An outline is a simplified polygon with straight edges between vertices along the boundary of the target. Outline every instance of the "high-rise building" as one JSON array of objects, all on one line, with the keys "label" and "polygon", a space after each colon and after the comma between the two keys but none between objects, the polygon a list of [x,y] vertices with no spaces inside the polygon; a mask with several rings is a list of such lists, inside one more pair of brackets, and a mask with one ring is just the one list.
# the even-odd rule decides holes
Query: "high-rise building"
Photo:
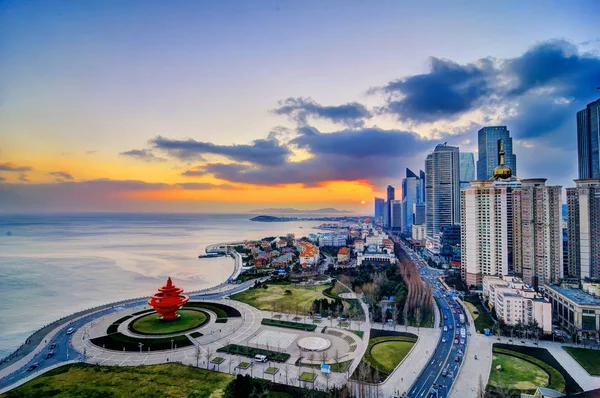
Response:
[{"label": "high-rise building", "polygon": [[563,276],[563,249],[561,219],[562,186],[545,186],[546,179],[521,179],[522,187],[512,190],[513,224],[513,267],[516,274],[521,275],[525,284],[532,284],[535,289],[547,283],[559,283]]},{"label": "high-rise building", "polygon": [[425,224],[425,211],[426,207],[425,203],[415,203],[414,205],[413,203],[413,208],[412,212],[413,220],[412,224],[415,225],[421,225]]},{"label": "high-rise building", "polygon": [[577,112],[577,133],[578,155],[578,163],[579,179],[600,178],[600,144],[599,140],[600,130],[600,99],[587,105],[585,109]]},{"label": "high-rise building", "polygon": [[426,199],[425,184],[425,172],[421,170],[420,169],[419,178],[421,181],[420,187],[421,195],[421,203],[425,203]]},{"label": "high-rise building", "polygon": [[427,157],[425,163],[425,171],[426,177],[425,181],[426,215],[426,248],[435,255],[439,254],[440,247],[439,232],[442,227],[460,223],[460,193],[459,148],[440,143]]},{"label": "high-rise building", "polygon": [[375,197],[374,200],[374,215],[375,221],[376,223],[381,222],[383,221],[385,205],[385,200],[382,198]]},{"label": "high-rise building", "polygon": [[388,185],[387,190],[387,199],[385,205],[386,205],[387,221],[383,223],[386,228],[390,228],[391,226],[391,201],[395,199],[395,189],[392,185]]},{"label": "high-rise building", "polygon": [[575,188],[567,188],[568,222],[568,238],[569,244],[568,273],[567,277],[583,279],[600,277],[600,179],[577,179]]},{"label": "high-rise building", "polygon": [[510,168],[504,164],[504,152],[501,146],[500,151],[500,165],[495,168],[493,176],[494,180],[477,180],[471,182],[471,186],[461,190],[461,210],[460,214],[461,238],[461,277],[468,286],[474,285],[478,286],[482,284],[482,279],[484,275],[501,276],[510,275],[509,259],[512,248],[511,240],[513,235],[511,229],[512,205],[511,194],[513,189],[521,187],[521,183],[513,176]]},{"label": "high-rise building", "polygon": [[478,131],[478,147],[477,180],[487,180],[493,178],[494,169],[500,164],[499,155],[500,142],[502,143],[505,153],[505,163],[511,170],[513,175],[517,175],[516,155],[513,154],[513,146],[509,131],[506,126],[492,126],[483,128]]},{"label": "high-rise building", "polygon": [[402,200],[390,200],[390,227],[393,231],[397,232],[401,231],[402,227],[402,218],[403,220],[402,212]]},{"label": "high-rise building", "polygon": [[402,232],[404,236],[412,236],[413,211],[413,207],[415,204],[422,203],[421,194],[421,186],[423,183],[417,175],[408,168],[406,170],[406,176],[402,182]]},{"label": "high-rise building", "polygon": [[469,152],[460,152],[459,156],[460,158],[460,185],[461,189],[468,186],[470,181],[475,180],[475,167],[474,154]]}]

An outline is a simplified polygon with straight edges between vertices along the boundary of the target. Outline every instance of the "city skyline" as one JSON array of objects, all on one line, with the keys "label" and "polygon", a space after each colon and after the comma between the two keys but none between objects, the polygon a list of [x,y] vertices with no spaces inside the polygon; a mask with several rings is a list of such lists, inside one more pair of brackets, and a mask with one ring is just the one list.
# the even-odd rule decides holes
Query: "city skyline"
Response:
[{"label": "city skyline", "polygon": [[[115,211],[242,212],[261,207],[294,207],[302,209],[336,207],[360,213],[370,212],[374,196],[384,197],[386,185],[400,186],[405,168],[423,169],[425,156],[443,141],[476,154],[476,131],[487,125],[507,125],[511,132],[522,178],[548,177],[551,184],[570,186],[577,175],[577,165],[569,160],[577,156],[575,113],[599,97],[593,77],[600,66],[600,42],[593,30],[595,2],[549,8],[542,2],[533,2],[526,8],[494,4],[495,22],[485,16],[493,10],[474,3],[457,8],[437,2],[436,6],[456,18],[427,17],[439,27],[431,30],[422,24],[425,5],[384,3],[376,9],[355,3],[347,7],[309,3],[294,5],[276,3],[209,5],[190,3],[166,10],[159,2],[136,3],[86,2],[86,6],[51,1],[42,3],[5,2],[0,15],[0,54],[2,101],[0,112],[0,207],[5,211]],[[529,26],[532,15],[546,22],[542,29]],[[294,27],[311,26],[314,33],[298,34]],[[491,50],[487,44],[491,37],[505,38]],[[160,24],[164,17],[179,24]],[[386,62],[366,63],[375,57]],[[512,19],[506,27],[501,17]]]}]

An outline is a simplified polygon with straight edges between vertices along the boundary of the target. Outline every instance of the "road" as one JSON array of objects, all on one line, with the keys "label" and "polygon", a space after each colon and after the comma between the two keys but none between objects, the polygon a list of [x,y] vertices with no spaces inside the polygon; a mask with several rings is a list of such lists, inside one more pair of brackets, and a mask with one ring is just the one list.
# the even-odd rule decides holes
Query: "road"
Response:
[{"label": "road", "polygon": [[[0,390],[15,383],[28,376],[33,372],[28,370],[33,364],[37,364],[35,371],[39,371],[64,362],[75,359],[82,360],[81,355],[71,347],[71,335],[67,335],[66,331],[72,327],[76,329],[80,328],[89,322],[102,316],[125,309],[147,304],[145,299],[127,303],[128,304],[108,308],[85,316],[75,321],[64,324],[59,332],[51,339],[46,342],[46,348],[34,356],[33,359],[19,369],[7,376],[0,379]],[[209,300],[220,299],[227,295],[233,294],[239,292],[248,288],[254,284],[256,280],[251,280],[227,290],[219,289],[212,293],[194,294],[190,296],[190,300]],[[51,350],[54,355],[46,360],[46,356]],[[51,344],[57,345],[53,350],[49,349]]]},{"label": "road", "polygon": [[[431,285],[436,300],[440,305],[444,328],[434,352],[428,363],[410,389],[408,396],[414,398],[434,397],[445,398],[449,396],[452,386],[458,375],[463,358],[463,354],[466,350],[468,335],[466,326],[460,320],[461,311],[459,306],[444,288],[438,279],[445,272],[428,267],[408,246],[400,242],[405,251],[418,266],[421,275],[425,281]],[[464,337],[461,336],[461,329],[464,329]]]}]

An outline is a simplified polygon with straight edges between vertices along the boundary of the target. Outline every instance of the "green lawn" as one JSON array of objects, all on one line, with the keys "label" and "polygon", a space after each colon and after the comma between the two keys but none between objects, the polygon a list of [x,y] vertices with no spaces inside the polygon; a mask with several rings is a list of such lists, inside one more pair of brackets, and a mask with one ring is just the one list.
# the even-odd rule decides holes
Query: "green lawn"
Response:
[{"label": "green lawn", "polygon": [[178,397],[221,397],[225,388],[234,377],[226,374],[179,364],[167,364],[140,366],[103,366],[84,364],[67,365],[44,374],[1,396],[6,398],[21,397],[55,397],[59,398],[78,397],[155,397],[161,396]]},{"label": "green lawn", "polygon": [[466,306],[474,320],[474,325],[477,330],[482,333],[484,329],[491,329],[494,324],[493,320],[483,306],[480,300],[476,298],[472,300],[470,297],[466,297],[464,302]]},{"label": "green lawn", "polygon": [[276,374],[279,370],[278,368],[274,367],[268,367],[265,371],[265,373],[270,374]]},{"label": "green lawn", "polygon": [[156,334],[154,335],[169,334],[182,332],[196,328],[208,322],[209,316],[205,312],[194,310],[181,310],[177,313],[181,316],[178,320],[170,322],[164,322],[160,321],[160,314],[154,313],[140,317],[131,324],[129,326],[130,331],[142,334]]},{"label": "green lawn", "polygon": [[306,381],[311,382],[315,380],[316,376],[316,374],[312,372],[304,372],[300,375],[299,379],[302,381]]},{"label": "green lawn", "polygon": [[391,373],[413,347],[414,343],[402,341],[385,341],[372,346],[371,351],[371,356],[380,364],[381,364],[386,372]]},{"label": "green lawn", "polygon": [[565,346],[562,347],[591,375],[596,376],[600,376],[600,351],[596,350],[580,348]]},{"label": "green lawn", "polygon": [[[269,311],[273,310],[275,304],[275,310],[282,312],[295,313],[298,305],[298,314],[308,315],[312,304],[315,299],[321,299],[327,297],[323,294],[324,286],[314,287],[302,287],[294,285],[273,285],[269,284],[267,289],[259,288],[246,290],[246,291],[232,295],[231,298],[251,305],[259,309]],[[290,290],[292,294],[285,294],[285,290]]]},{"label": "green lawn", "polygon": [[[541,368],[533,364],[522,359],[502,354],[493,354],[492,368],[490,373],[489,384],[495,387],[514,389],[523,392],[534,392],[538,386],[547,387],[549,382],[548,374]],[[497,365],[502,365],[502,370],[496,370]]]}]

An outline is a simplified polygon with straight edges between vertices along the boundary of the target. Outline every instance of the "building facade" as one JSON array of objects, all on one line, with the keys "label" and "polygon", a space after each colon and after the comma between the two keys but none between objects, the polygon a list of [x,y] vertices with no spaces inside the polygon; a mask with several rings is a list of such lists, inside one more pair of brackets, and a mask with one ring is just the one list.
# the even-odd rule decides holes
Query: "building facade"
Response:
[{"label": "building facade", "polygon": [[500,164],[499,157],[499,141],[501,141],[505,152],[505,164],[511,168],[513,175],[517,176],[517,165],[516,156],[513,152],[513,145],[510,133],[506,126],[490,126],[482,128],[478,132],[478,147],[477,180],[487,180],[493,177],[494,168]]},{"label": "building facade", "polygon": [[545,186],[546,179],[523,179],[521,188],[512,190],[513,224],[513,265],[514,273],[521,276],[524,282],[533,285],[535,289],[547,283],[559,283],[563,276],[563,248],[561,219],[562,197],[562,186]]},{"label": "building facade", "polygon": [[396,232],[401,232],[402,230],[403,213],[402,210],[402,200],[391,200],[390,203],[390,229]]},{"label": "building facade", "polygon": [[428,154],[425,163],[425,168],[426,224],[426,247],[433,255],[438,255],[440,250],[439,231],[443,226],[458,224],[460,220],[460,181],[459,148],[440,143],[432,153]]},{"label": "building facade", "polygon": [[600,130],[600,99],[587,105],[585,109],[577,112],[577,134],[578,156],[578,165],[579,179],[600,178],[600,144],[599,140]]},{"label": "building facade", "polygon": [[412,232],[413,217],[412,212],[414,205],[422,203],[421,192],[421,186],[423,183],[417,175],[408,168],[406,170],[406,176],[402,182],[402,233],[406,236],[410,236]]},{"label": "building facade", "polygon": [[413,205],[412,214],[413,220],[412,224],[415,225],[424,225],[425,223],[425,219],[426,207],[425,203],[417,203]]},{"label": "building facade", "polygon": [[576,187],[567,189],[567,195],[568,219],[567,223],[569,244],[568,273],[567,277],[582,279],[600,277],[600,179],[575,180]]},{"label": "building facade", "polygon": [[460,185],[461,189],[469,186],[469,182],[476,179],[475,172],[475,167],[474,154],[469,152],[460,152],[459,156],[460,160]]},{"label": "building facade", "polygon": [[[387,199],[385,203],[386,208],[385,208],[384,219],[386,220],[383,225],[387,228],[391,228],[391,204],[392,200],[395,200],[395,189],[392,185],[388,185],[387,190]],[[387,216],[386,218],[385,216],[386,214]]]},{"label": "building facade", "polygon": [[545,285],[544,293],[551,303],[554,319],[560,323],[561,327],[569,332],[582,338],[587,338],[596,339],[600,338],[600,299],[580,289],[567,288],[551,285]]},{"label": "building facade", "polygon": [[382,198],[375,197],[374,200],[374,213],[375,223],[379,223],[383,222],[385,205],[385,200]]}]

